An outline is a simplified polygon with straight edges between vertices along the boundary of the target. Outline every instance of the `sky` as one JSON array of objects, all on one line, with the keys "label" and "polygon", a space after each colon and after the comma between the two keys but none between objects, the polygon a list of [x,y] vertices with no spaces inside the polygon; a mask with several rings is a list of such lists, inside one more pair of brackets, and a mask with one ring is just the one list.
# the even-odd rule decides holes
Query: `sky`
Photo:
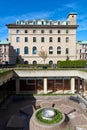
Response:
[{"label": "sky", "polygon": [[17,19],[22,20],[28,20],[41,19],[58,20],[66,20],[69,13],[72,12],[76,12],[77,14],[77,23],[79,26],[77,30],[76,40],[83,40],[87,41],[87,1],[85,0],[0,0],[0,40],[4,40],[4,39],[8,38],[8,30],[6,26],[6,24],[15,23]]}]

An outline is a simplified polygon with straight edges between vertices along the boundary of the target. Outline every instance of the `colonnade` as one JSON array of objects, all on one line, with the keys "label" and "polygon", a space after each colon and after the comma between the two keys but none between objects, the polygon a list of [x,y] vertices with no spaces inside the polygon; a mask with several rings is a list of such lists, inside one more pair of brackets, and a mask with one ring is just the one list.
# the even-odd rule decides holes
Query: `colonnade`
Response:
[{"label": "colonnade", "polygon": [[[75,78],[71,78],[70,81],[70,93],[74,94],[75,92]],[[44,77],[43,80],[43,90],[44,94],[47,94],[48,93],[47,86],[47,82],[48,78],[46,77]],[[16,78],[16,94],[19,94],[20,92],[20,78]],[[63,81],[63,88],[64,86],[64,79]],[[82,83],[82,87],[83,89],[83,85]],[[78,89],[79,89],[79,88],[78,87]]]}]

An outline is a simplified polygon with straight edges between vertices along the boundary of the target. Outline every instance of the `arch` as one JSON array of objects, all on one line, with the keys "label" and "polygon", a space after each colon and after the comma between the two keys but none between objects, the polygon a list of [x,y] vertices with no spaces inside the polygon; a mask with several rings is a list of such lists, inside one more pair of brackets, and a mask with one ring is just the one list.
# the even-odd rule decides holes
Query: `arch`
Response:
[{"label": "arch", "polygon": [[50,59],[49,64],[52,65],[53,63],[52,59],[51,61]]},{"label": "arch", "polygon": [[28,64],[30,63],[26,60],[25,62],[24,60],[24,64]]},{"label": "arch", "polygon": [[33,62],[34,65],[38,63],[37,62],[35,59]]}]

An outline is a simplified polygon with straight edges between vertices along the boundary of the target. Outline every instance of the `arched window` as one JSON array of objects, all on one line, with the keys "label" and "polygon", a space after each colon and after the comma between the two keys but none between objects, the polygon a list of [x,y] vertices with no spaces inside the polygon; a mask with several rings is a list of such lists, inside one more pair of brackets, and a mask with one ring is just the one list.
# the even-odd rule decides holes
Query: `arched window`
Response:
[{"label": "arched window", "polygon": [[50,46],[49,49],[49,54],[53,54],[53,47]]},{"label": "arched window", "polygon": [[31,53],[36,54],[37,52],[37,48],[35,47],[33,47],[33,52]]},{"label": "arched window", "polygon": [[36,63],[37,65],[37,61],[33,61],[34,66]]},{"label": "arched window", "polygon": [[24,61],[24,64],[29,64],[29,62],[28,61]]},{"label": "arched window", "polygon": [[52,59],[51,61],[50,59],[49,64],[52,65],[53,63]]},{"label": "arched window", "polygon": [[24,48],[24,54],[28,54],[29,52],[28,51],[28,47],[26,45]]},{"label": "arched window", "polygon": [[61,47],[59,47],[61,46],[57,47],[57,54],[61,54]]}]

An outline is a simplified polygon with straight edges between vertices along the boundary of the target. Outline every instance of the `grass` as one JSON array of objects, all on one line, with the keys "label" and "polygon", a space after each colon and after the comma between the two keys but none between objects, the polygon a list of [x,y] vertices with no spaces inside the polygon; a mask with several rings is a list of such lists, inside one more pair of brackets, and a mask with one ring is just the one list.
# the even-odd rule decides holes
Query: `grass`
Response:
[{"label": "grass", "polygon": [[12,71],[12,69],[6,70],[8,69],[2,69],[4,70],[0,70],[0,76],[8,74]]},{"label": "grass", "polygon": [[54,109],[55,113],[56,113],[54,117],[53,116],[52,120],[43,119],[41,114],[43,110],[44,109],[41,109],[37,111],[35,117],[36,115],[36,118],[39,122],[47,124],[54,124],[59,123],[62,119],[63,117],[61,112],[56,109]]}]

